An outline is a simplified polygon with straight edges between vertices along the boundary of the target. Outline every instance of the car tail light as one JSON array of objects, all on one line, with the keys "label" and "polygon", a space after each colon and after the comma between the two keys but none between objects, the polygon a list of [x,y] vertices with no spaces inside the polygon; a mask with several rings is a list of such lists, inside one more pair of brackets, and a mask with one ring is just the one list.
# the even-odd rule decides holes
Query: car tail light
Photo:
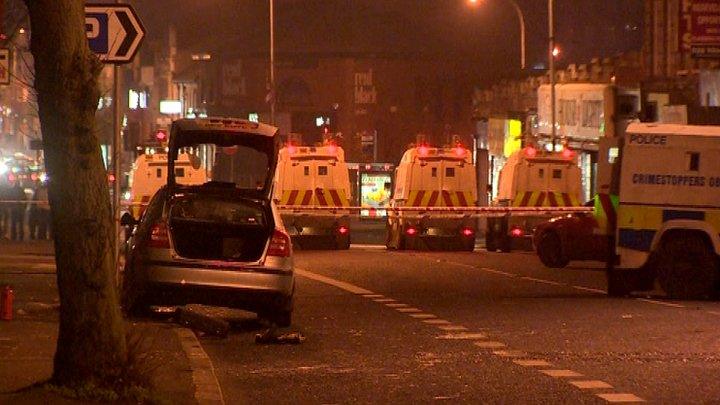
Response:
[{"label": "car tail light", "polygon": [[523,232],[522,228],[516,226],[511,229],[510,233],[512,237],[519,237],[523,236],[524,232]]},{"label": "car tail light", "polygon": [[344,226],[340,226],[338,229],[338,233],[341,235],[347,235],[349,232],[350,231],[348,227]]},{"label": "car tail light", "polygon": [[268,256],[285,257],[289,257],[291,253],[291,241],[289,236],[284,232],[276,229],[274,232],[269,245],[267,254]]},{"label": "car tail light", "polygon": [[150,236],[148,244],[149,247],[158,248],[170,248],[169,239],[169,235],[167,226],[165,222],[156,222],[151,228],[150,232]]},{"label": "car tail light", "polygon": [[466,237],[471,237],[475,235],[475,231],[471,228],[467,228],[467,227],[461,230],[462,235]]},{"label": "car tail light", "polygon": [[409,236],[415,236],[418,232],[417,228],[413,227],[408,227],[405,231],[405,233]]}]

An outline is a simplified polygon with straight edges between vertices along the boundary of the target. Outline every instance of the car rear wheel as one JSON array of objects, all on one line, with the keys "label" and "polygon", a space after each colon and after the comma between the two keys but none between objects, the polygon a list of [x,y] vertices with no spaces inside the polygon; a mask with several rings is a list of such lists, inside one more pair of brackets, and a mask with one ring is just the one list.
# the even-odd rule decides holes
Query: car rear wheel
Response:
[{"label": "car rear wheel", "polygon": [[563,255],[561,241],[558,235],[553,232],[548,232],[541,237],[537,249],[538,256],[544,265],[551,268],[565,268],[570,261]]},{"label": "car rear wheel", "polygon": [[718,282],[720,278],[720,271],[718,267],[718,258],[712,250],[704,237],[696,233],[684,232],[676,232],[663,242],[658,252],[656,267],[658,280],[661,286],[670,298],[683,299],[690,299],[694,298],[703,299],[711,298],[717,294]]}]

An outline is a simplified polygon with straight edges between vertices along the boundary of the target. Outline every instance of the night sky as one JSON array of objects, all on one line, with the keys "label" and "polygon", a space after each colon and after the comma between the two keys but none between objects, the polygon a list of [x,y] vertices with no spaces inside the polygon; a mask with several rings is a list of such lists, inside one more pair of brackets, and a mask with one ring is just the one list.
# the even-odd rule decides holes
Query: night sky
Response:
[{"label": "night sky", "polygon": [[[475,6],[470,6],[466,0],[275,0],[276,16],[276,45],[278,54],[290,52],[337,53],[355,52],[388,54],[397,53],[419,53],[459,59],[474,67],[480,83],[518,73],[513,69],[519,65],[519,23],[509,0],[482,0]],[[265,53],[268,46],[268,0],[134,0],[135,5],[151,37],[156,37],[170,24],[177,26],[179,47],[216,53]],[[619,52],[639,49],[641,45],[642,0],[556,0],[556,39],[562,50],[560,64],[589,61],[593,56],[610,56]],[[547,45],[547,4],[545,0],[517,0],[524,12],[527,26],[528,67],[545,60]]]}]

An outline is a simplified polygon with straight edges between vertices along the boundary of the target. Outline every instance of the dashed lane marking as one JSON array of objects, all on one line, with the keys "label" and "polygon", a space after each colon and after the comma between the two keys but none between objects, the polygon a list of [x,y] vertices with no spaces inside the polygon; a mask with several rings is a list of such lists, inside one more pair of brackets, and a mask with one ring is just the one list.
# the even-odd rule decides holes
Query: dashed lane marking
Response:
[{"label": "dashed lane marking", "polygon": [[431,319],[438,318],[434,315],[425,313],[417,313],[413,314],[409,314],[410,317],[417,319]]},{"label": "dashed lane marking", "polygon": [[[505,276],[510,277],[517,277],[517,275],[513,273],[503,271],[485,267],[482,267],[478,269],[480,270],[491,273]],[[458,264],[456,263],[455,263],[453,264]]]},{"label": "dashed lane marking", "polygon": [[605,393],[603,394],[597,394],[597,396],[611,403],[632,403],[645,402],[645,400],[633,394],[623,393]]},{"label": "dashed lane marking", "polygon": [[[354,285],[300,269],[296,269],[296,274],[314,280],[336,287],[354,294],[369,298],[383,298],[384,296]],[[645,402],[642,398],[627,393],[604,393],[595,395],[611,403]],[[210,388],[217,386],[218,392],[196,393],[196,399],[203,399],[202,403],[207,403],[208,398],[211,402],[225,403],[215,377],[215,384],[197,384]],[[444,321],[431,314],[424,313],[418,308],[396,307],[395,310],[405,313],[416,319],[427,321],[433,319],[439,322]],[[562,369],[541,369],[540,372],[549,376],[557,378],[572,378],[583,377],[583,375],[572,370]],[[597,386],[597,388],[607,388],[601,380],[575,380],[569,382],[580,389],[588,389]],[[505,343],[497,341],[478,340],[473,342],[474,346],[483,349],[501,349],[506,347]],[[523,352],[516,350],[494,350],[493,355],[509,358],[518,358],[528,356]],[[513,360],[515,364],[528,367],[542,367],[547,366],[543,360],[532,359],[530,360]],[[438,324],[438,328],[445,331],[451,331],[468,330],[464,326]],[[479,268],[481,270],[512,277],[519,277],[514,274],[487,268]],[[571,287],[587,291],[605,294],[605,291],[576,286]],[[214,371],[212,369],[201,374],[214,376]],[[447,262],[456,265],[466,266],[467,265]],[[393,305],[389,302],[384,305]],[[471,266],[474,270],[477,267]]]},{"label": "dashed lane marking", "polygon": [[407,308],[396,308],[396,311],[403,313],[422,313],[423,311],[417,308],[411,307]]},{"label": "dashed lane marking", "polygon": [[327,277],[300,269],[296,268],[295,273],[299,275],[307,278],[325,283],[355,294],[361,295],[372,294],[372,291],[347,283]]},{"label": "dashed lane marking", "polygon": [[480,348],[487,349],[496,349],[506,347],[506,344],[496,341],[476,341],[478,342],[474,342],[474,345]]},{"label": "dashed lane marking", "polygon": [[540,372],[549,376],[557,378],[565,378],[582,377],[583,375],[579,373],[572,370],[564,369],[547,369],[545,370],[540,370]]},{"label": "dashed lane marking", "polygon": [[376,298],[372,300],[379,303],[392,303],[396,302],[396,300],[391,298]]},{"label": "dashed lane marking", "polygon": [[460,325],[442,325],[438,327],[440,328],[439,329],[447,332],[456,331],[466,331],[469,329],[465,327]]},{"label": "dashed lane marking", "polygon": [[452,323],[448,321],[443,319],[428,319],[421,322],[432,325],[440,325],[448,324]]},{"label": "dashed lane marking", "polygon": [[552,364],[544,360],[535,359],[531,359],[523,360],[519,359],[517,360],[513,360],[513,364],[514,363],[521,366],[528,367],[548,367]]},{"label": "dashed lane marking", "polygon": [[391,308],[408,308],[409,306],[409,305],[401,303],[388,303],[385,305]]},{"label": "dashed lane marking", "polygon": [[512,358],[523,357],[527,355],[523,352],[518,350],[501,350],[497,351],[493,351],[493,354],[502,357]]},{"label": "dashed lane marking", "polygon": [[484,333],[470,333],[460,332],[462,333],[457,333],[441,335],[436,337],[437,339],[450,340],[480,340],[488,338]]},{"label": "dashed lane marking", "polygon": [[639,298],[636,300],[653,304],[676,308],[685,308],[687,307],[683,305],[670,302],[667,302],[650,299],[643,298]]},{"label": "dashed lane marking", "polygon": [[599,380],[573,380],[575,381],[570,381],[570,385],[571,384],[578,388],[583,389],[609,389],[613,388],[613,386],[603,381]]},{"label": "dashed lane marking", "polygon": [[720,315],[720,311],[714,311],[710,310],[706,312],[709,313],[713,315]]}]

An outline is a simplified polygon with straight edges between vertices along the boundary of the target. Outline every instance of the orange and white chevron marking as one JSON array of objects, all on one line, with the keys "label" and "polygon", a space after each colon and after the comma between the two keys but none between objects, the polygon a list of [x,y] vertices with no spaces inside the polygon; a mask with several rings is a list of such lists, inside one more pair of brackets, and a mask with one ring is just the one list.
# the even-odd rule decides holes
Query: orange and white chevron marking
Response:
[{"label": "orange and white chevron marking", "polygon": [[285,190],[282,194],[280,205],[295,206],[312,206],[335,207],[350,207],[350,202],[344,190],[332,189],[318,189],[316,190]]},{"label": "orange and white chevron marking", "polygon": [[569,193],[532,191],[534,192],[518,192],[512,203],[512,207],[575,207],[581,205],[576,196]]},{"label": "orange and white chevron marking", "polygon": [[436,191],[416,190],[410,192],[408,198],[408,206],[417,207],[466,207],[473,206],[475,202],[473,200],[472,193],[465,191]]}]

